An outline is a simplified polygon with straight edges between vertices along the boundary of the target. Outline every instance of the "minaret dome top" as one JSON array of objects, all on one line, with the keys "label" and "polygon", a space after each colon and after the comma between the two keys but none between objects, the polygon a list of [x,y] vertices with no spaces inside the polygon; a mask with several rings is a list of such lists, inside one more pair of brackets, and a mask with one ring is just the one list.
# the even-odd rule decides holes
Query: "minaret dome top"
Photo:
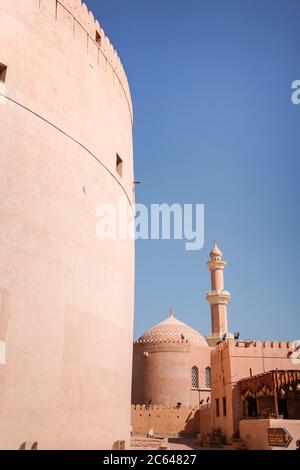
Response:
[{"label": "minaret dome top", "polygon": [[217,245],[217,244],[216,240],[214,243],[214,247],[212,249],[210,253],[210,256],[212,259],[217,258],[222,258],[223,256],[223,254]]}]

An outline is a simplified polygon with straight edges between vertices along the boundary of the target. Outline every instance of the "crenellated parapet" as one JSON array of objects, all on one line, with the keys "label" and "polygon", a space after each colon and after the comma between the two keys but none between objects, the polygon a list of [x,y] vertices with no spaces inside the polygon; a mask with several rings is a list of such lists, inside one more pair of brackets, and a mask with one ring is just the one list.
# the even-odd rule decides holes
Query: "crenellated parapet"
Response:
[{"label": "crenellated parapet", "polygon": [[229,345],[229,341],[227,340],[222,342],[216,346],[211,348],[211,355],[214,355],[222,351],[224,351],[228,349]]},{"label": "crenellated parapet", "polygon": [[134,344],[145,345],[149,345],[168,344],[190,344],[190,342],[188,339],[184,340],[167,340],[169,339],[161,340],[145,340],[142,339],[134,341]]},{"label": "crenellated parapet", "polygon": [[45,12],[51,15],[54,21],[61,25],[71,37],[79,43],[85,49],[87,54],[92,58],[91,64],[95,69],[101,65],[109,69],[112,75],[112,79],[119,83],[126,97],[133,122],[133,113],[131,96],[128,82],[122,62],[113,46],[101,26],[98,20],[95,19],[93,13],[89,11],[87,5],[79,0],[34,0],[40,10]]},{"label": "crenellated parapet", "polygon": [[285,350],[283,349],[290,350],[292,347],[292,342],[288,341],[289,342],[283,341],[279,342],[273,341],[269,341],[249,340],[246,340],[242,341],[236,341],[235,343],[235,347],[242,348],[259,348],[261,347],[266,349],[270,348],[271,349]]},{"label": "crenellated parapet", "polygon": [[269,350],[275,353],[277,352],[285,354],[294,349],[293,342],[289,341],[273,341],[265,340],[267,341],[253,340],[242,340],[236,341],[232,340],[228,340],[221,343],[215,347],[211,349],[211,353],[212,357],[213,357],[221,352],[225,352],[231,348],[230,353],[233,353],[235,348],[236,354],[240,350],[250,349],[251,350]]},{"label": "crenellated parapet", "polygon": [[180,410],[184,411],[185,410],[190,410],[188,411],[199,409],[198,407],[191,405],[185,406],[187,405],[181,405],[180,407],[174,406],[168,406],[153,404],[149,405],[143,404],[138,404],[134,405],[130,405],[133,410],[145,410],[150,411],[169,410],[174,410],[178,411]]}]

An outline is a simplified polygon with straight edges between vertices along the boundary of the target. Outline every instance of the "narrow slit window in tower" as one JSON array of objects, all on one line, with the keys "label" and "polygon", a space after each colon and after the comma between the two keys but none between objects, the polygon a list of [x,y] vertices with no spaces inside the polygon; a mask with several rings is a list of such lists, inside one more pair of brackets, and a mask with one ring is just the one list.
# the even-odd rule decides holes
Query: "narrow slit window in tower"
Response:
[{"label": "narrow slit window in tower", "polygon": [[0,105],[6,103],[6,96],[5,98],[6,92],[6,87],[5,82],[6,78],[7,66],[1,63],[0,64]]},{"label": "narrow slit window in tower", "polygon": [[118,173],[121,178],[123,174],[123,162],[119,155],[117,153],[116,158],[116,167],[117,173]]},{"label": "narrow slit window in tower", "polygon": [[96,30],[95,41],[101,48],[101,36],[99,32],[97,31]]},{"label": "narrow slit window in tower", "polygon": [[216,417],[219,417],[220,415],[220,403],[219,399],[216,399]]},{"label": "narrow slit window in tower", "polygon": [[6,76],[7,66],[1,63],[0,64],[0,82],[5,83]]},{"label": "narrow slit window in tower", "polygon": [[226,397],[223,397],[223,416],[226,417],[227,415],[227,404]]}]

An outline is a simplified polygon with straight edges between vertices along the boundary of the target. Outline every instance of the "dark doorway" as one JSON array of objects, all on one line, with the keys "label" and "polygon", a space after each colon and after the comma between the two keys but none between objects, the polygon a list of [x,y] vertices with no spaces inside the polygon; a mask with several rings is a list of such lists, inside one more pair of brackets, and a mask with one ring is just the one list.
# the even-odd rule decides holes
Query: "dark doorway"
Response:
[{"label": "dark doorway", "polygon": [[285,398],[282,398],[278,399],[278,413],[284,417],[284,419],[288,419],[288,413],[287,404],[287,400]]},{"label": "dark doorway", "polygon": [[248,399],[248,417],[250,418],[254,418],[258,416],[257,405],[257,403],[256,398],[250,397]]}]

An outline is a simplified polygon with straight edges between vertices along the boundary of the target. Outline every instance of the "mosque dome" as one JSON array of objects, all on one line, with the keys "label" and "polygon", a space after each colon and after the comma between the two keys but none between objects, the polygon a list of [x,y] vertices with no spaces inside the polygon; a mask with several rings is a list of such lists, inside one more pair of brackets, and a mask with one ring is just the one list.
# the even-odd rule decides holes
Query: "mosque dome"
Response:
[{"label": "mosque dome", "polygon": [[143,334],[139,339],[138,342],[151,343],[168,342],[172,342],[185,341],[193,345],[208,347],[208,345],[204,337],[197,331],[174,317],[173,311],[171,310],[170,316],[166,319],[160,323],[154,326]]}]

